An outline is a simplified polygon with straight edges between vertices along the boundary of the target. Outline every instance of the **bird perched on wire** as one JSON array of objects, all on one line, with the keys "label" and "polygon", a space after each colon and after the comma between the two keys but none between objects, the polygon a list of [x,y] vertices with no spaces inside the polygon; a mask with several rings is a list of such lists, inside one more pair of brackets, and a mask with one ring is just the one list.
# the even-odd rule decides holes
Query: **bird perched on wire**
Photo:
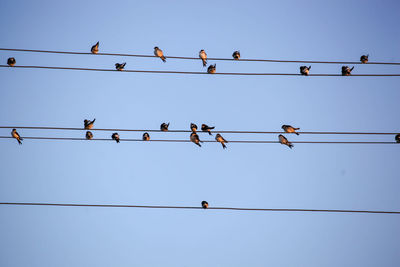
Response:
[{"label": "bird perched on wire", "polygon": [[196,134],[198,133],[192,132],[190,136],[190,140],[194,143],[200,147],[201,147],[200,141],[201,142],[198,135]]},{"label": "bird perched on wire", "polygon": [[286,133],[296,133],[294,134],[298,135],[300,134],[296,132],[296,130],[300,130],[300,128],[295,128],[289,125],[282,125],[281,129],[282,128]]},{"label": "bird perched on wire", "polygon": [[281,134],[279,136],[279,142],[284,145],[288,145],[287,146],[292,149],[293,145],[291,142],[289,142],[287,138]]},{"label": "bird perched on wire", "polygon": [[164,62],[166,62],[166,58],[163,54],[163,51],[156,46],[155,48],[154,46],[154,55],[157,57],[162,58],[160,59]]},{"label": "bird perched on wire", "polygon": [[207,56],[206,52],[202,49],[201,51],[200,49],[199,56],[203,63],[203,67],[206,67],[207,65]]},{"label": "bird perched on wire", "polygon": [[397,134],[395,137],[396,142],[399,143],[400,143],[400,134]]},{"label": "bird perched on wire", "polygon": [[21,138],[19,134],[16,130],[17,129],[13,129],[11,133],[12,137],[16,139],[21,146],[22,142],[20,142],[24,139],[22,138]]},{"label": "bird perched on wire", "polygon": [[91,131],[87,131],[86,134],[86,138],[87,140],[91,140],[93,137],[93,135]]},{"label": "bird perched on wire", "polygon": [[168,126],[169,128],[170,123],[166,124],[168,123],[162,123],[160,126],[160,130],[163,131],[168,131]]},{"label": "bird perched on wire", "polygon": [[234,52],[233,52],[232,56],[235,60],[239,60],[240,58],[240,51],[236,51]]},{"label": "bird perched on wire", "polygon": [[342,76],[347,76],[351,75],[351,71],[354,69],[354,65],[352,68],[350,68],[347,66],[342,66]]},{"label": "bird perched on wire", "polygon": [[120,137],[118,133],[113,133],[111,137],[112,137],[113,141],[114,139],[118,144],[120,141]]},{"label": "bird perched on wire", "polygon": [[207,70],[208,73],[211,74],[215,74],[216,72],[216,64],[212,65],[210,65]]},{"label": "bird perched on wire", "polygon": [[190,124],[190,128],[192,132],[196,132],[198,127],[197,126],[196,124],[192,123]]},{"label": "bird perched on wire", "polygon": [[368,62],[368,59],[369,55],[367,54],[368,55],[363,55],[360,57],[360,61],[364,64]]},{"label": "bird perched on wire", "polygon": [[121,71],[123,70],[126,65],[126,62],[122,63],[116,63],[115,66],[116,70]]},{"label": "bird perched on wire", "polygon": [[87,129],[92,129],[95,121],[96,119],[91,120],[93,121],[87,120],[85,118],[84,123],[84,128]]},{"label": "bird perched on wire", "polygon": [[208,132],[210,136],[211,134],[212,136],[211,130],[212,130],[216,127],[211,127],[205,124],[202,124],[201,129],[203,132]]},{"label": "bird perched on wire", "polygon": [[206,201],[202,201],[201,204],[203,209],[207,209],[208,207],[208,202]]},{"label": "bird perched on wire", "polygon": [[311,66],[307,67],[308,66],[301,66],[300,69],[301,76],[302,75],[308,76],[309,74],[309,72],[311,68]]},{"label": "bird perched on wire", "polygon": [[228,141],[226,141],[219,133],[217,134],[216,135],[215,139],[218,143],[219,141],[222,145],[223,149],[226,149],[227,148],[225,144],[226,143],[228,143]]},{"label": "bird perched on wire", "polygon": [[99,42],[96,43],[96,44],[91,47],[91,53],[96,54],[98,53],[99,49]]},{"label": "bird perched on wire", "polygon": [[150,139],[150,135],[146,132],[145,132],[142,137],[142,140],[145,141],[149,141]]},{"label": "bird perched on wire", "polygon": [[13,67],[16,63],[16,61],[14,57],[10,57],[9,59],[8,57],[7,64],[11,67]]}]

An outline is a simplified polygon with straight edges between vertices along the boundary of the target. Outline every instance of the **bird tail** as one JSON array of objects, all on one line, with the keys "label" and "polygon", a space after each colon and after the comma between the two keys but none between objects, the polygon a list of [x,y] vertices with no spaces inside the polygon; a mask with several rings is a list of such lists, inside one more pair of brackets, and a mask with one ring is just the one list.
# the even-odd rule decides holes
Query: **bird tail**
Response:
[{"label": "bird tail", "polygon": [[166,58],[167,57],[163,56],[161,58],[164,63],[166,62]]},{"label": "bird tail", "polygon": [[350,70],[351,72],[354,68],[354,65]]},{"label": "bird tail", "polygon": [[115,142],[120,143],[120,140],[118,139],[115,140],[117,141]]},{"label": "bird tail", "polygon": [[208,129],[208,134],[211,135],[212,135],[211,131],[209,130]]},{"label": "bird tail", "polygon": [[288,145],[290,149],[292,149],[294,145],[291,143],[288,144]]},{"label": "bird tail", "polygon": [[21,139],[22,140],[24,139],[20,138],[18,139],[17,140],[20,145],[22,145]]},{"label": "bird tail", "polygon": [[296,135],[299,135],[299,133],[295,132]]},{"label": "bird tail", "polygon": [[196,143],[196,146],[197,144],[200,148],[201,146],[201,144],[200,143]]},{"label": "bird tail", "polygon": [[203,63],[203,67],[206,67],[207,65],[207,60],[203,59],[202,58]]},{"label": "bird tail", "polygon": [[94,118],[92,122],[93,123],[94,123],[96,119]]},{"label": "bird tail", "polygon": [[225,144],[223,143],[221,143],[224,150],[225,149],[227,148]]}]

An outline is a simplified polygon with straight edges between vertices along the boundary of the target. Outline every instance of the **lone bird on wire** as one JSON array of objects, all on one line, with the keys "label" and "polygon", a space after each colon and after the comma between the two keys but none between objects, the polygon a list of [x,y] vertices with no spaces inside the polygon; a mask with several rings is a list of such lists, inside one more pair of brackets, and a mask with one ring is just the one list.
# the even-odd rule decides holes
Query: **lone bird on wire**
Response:
[{"label": "lone bird on wire", "polygon": [[120,137],[118,133],[113,133],[111,137],[113,137],[111,138],[117,142],[115,143],[119,143],[120,141]]},{"label": "lone bird on wire", "polygon": [[396,142],[399,143],[400,143],[400,134],[397,134],[395,137]]},{"label": "lone bird on wire", "polygon": [[22,142],[20,142],[24,139],[22,138],[21,138],[19,134],[16,130],[17,129],[13,129],[11,133],[12,137],[16,139],[21,146]]},{"label": "lone bird on wire", "polygon": [[360,57],[360,61],[364,64],[366,64],[368,61],[369,55],[367,54],[368,55],[363,55]]},{"label": "lone bird on wire", "polygon": [[288,145],[287,146],[292,149],[293,145],[291,142],[289,142],[287,138],[281,134],[279,136],[279,142],[284,145]]},{"label": "lone bird on wire", "polygon": [[84,122],[84,128],[87,129],[92,129],[94,125],[94,123],[96,119],[93,119],[92,121],[85,119]]},{"label": "lone bird on wire", "polygon": [[190,124],[190,128],[192,132],[196,132],[198,128],[196,124],[192,123]]},{"label": "lone bird on wire", "polygon": [[10,57],[9,59],[8,57],[7,64],[11,67],[13,67],[16,63],[16,61],[14,57]]},{"label": "lone bird on wire", "polygon": [[240,58],[240,51],[234,51],[232,55],[232,56],[235,60],[239,60]]},{"label": "lone bird on wire", "polygon": [[207,209],[208,207],[208,202],[206,201],[202,201],[201,204],[203,209]]},{"label": "lone bird on wire", "polygon": [[145,132],[142,137],[142,140],[145,141],[149,141],[150,139],[150,135],[146,132]]},{"label": "lone bird on wire", "polygon": [[201,142],[198,135],[194,132],[192,132],[190,136],[190,140],[194,143],[200,147],[201,147],[200,141]]},{"label": "lone bird on wire", "polygon": [[223,149],[226,149],[227,148],[225,144],[226,143],[228,143],[228,141],[226,141],[219,133],[217,134],[216,135],[215,139],[218,143],[219,141],[222,145]]},{"label": "lone bird on wire", "polygon": [[349,76],[351,75],[351,71],[354,69],[354,65],[352,68],[350,68],[347,66],[342,66],[342,76]]},{"label": "lone bird on wire", "polygon": [[301,66],[300,69],[301,76],[302,75],[308,76],[309,74],[309,72],[311,68],[311,66],[307,67],[308,66]]},{"label": "lone bird on wire", "polygon": [[154,54],[155,56],[160,58],[165,64],[166,60],[166,58],[163,54],[163,51],[156,46],[155,48],[154,46]]},{"label": "lone bird on wire", "polygon": [[201,51],[200,49],[199,56],[203,63],[203,67],[206,67],[207,65],[207,56],[206,52],[202,49]]},{"label": "lone bird on wire", "polygon": [[123,70],[126,65],[126,62],[122,63],[116,63],[115,66],[116,70],[121,71]]},{"label": "lone bird on wire", "polygon": [[98,42],[93,46],[92,47],[90,50],[92,53],[92,54],[96,54],[99,53],[99,42]]},{"label": "lone bird on wire", "polygon": [[169,128],[170,123],[166,124],[168,123],[162,123],[160,126],[160,130],[165,132],[168,131],[168,126]]},{"label": "lone bird on wire", "polygon": [[208,73],[211,74],[215,74],[216,72],[216,64],[212,65],[210,65],[207,70]]},{"label": "lone bird on wire", "polygon": [[282,128],[286,133],[296,133],[294,134],[298,135],[300,134],[296,132],[296,130],[300,130],[300,128],[295,128],[290,125],[282,125],[281,129]]},{"label": "lone bird on wire", "polygon": [[86,134],[86,138],[87,140],[91,140],[93,137],[93,135],[91,131],[87,131]]},{"label": "lone bird on wire", "polygon": [[212,130],[216,127],[211,127],[205,124],[202,124],[201,129],[203,132],[208,132],[210,136],[211,134],[212,136],[211,130]]}]

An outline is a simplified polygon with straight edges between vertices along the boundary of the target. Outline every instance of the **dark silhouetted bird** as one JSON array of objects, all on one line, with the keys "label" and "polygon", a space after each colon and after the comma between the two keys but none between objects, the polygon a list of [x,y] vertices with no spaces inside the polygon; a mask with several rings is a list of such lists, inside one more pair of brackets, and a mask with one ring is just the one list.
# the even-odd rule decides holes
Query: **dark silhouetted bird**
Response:
[{"label": "dark silhouetted bird", "polygon": [[350,68],[347,66],[342,66],[342,76],[347,76],[351,75],[351,71],[354,69],[354,65],[352,68]]},{"label": "dark silhouetted bird", "polygon": [[163,51],[157,47],[154,47],[154,54],[155,56],[160,58],[163,62],[166,62],[166,58],[163,54]]},{"label": "dark silhouetted bird", "polygon": [[86,139],[90,140],[94,137],[93,136],[92,132],[88,131],[86,133]]},{"label": "dark silhouetted bird", "polygon": [[216,72],[216,64],[212,65],[210,65],[207,70],[208,73],[211,74],[215,74]]},{"label": "dark silhouetted bird", "polygon": [[300,128],[295,128],[289,125],[282,125],[281,129],[282,128],[286,133],[296,133],[294,134],[298,135],[300,134],[296,132],[296,130],[300,130]]},{"label": "dark silhouetted bird", "polygon": [[142,139],[144,140],[142,141],[149,141],[150,140],[150,136],[146,131],[143,135]]},{"label": "dark silhouetted bird", "polygon": [[400,143],[400,134],[397,134],[395,137],[396,142],[399,143]]},{"label": "dark silhouetted bird", "polygon": [[232,55],[232,56],[235,60],[239,60],[240,58],[240,51],[234,51]]},{"label": "dark silhouetted bird", "polygon": [[308,66],[301,66],[300,68],[300,72],[303,76],[304,75],[308,76],[309,74],[309,72],[311,68],[311,66],[307,67]]},{"label": "dark silhouetted bird", "polygon": [[113,141],[114,139],[118,144],[120,141],[120,137],[118,133],[113,133],[111,137],[112,137]]},{"label": "dark silhouetted bird", "polygon": [[287,138],[281,134],[279,136],[279,141],[281,144],[286,145],[290,148],[294,147],[293,146],[293,144],[287,140]]},{"label": "dark silhouetted bird", "polygon": [[208,202],[207,201],[203,201],[201,202],[202,208],[207,209],[208,207]]},{"label": "dark silhouetted bird", "polygon": [[207,65],[207,56],[206,52],[202,49],[201,51],[200,49],[199,56],[203,63],[203,67],[206,67]]},{"label": "dark silhouetted bird", "polygon": [[226,149],[226,147],[225,143],[228,143],[219,133],[217,134],[216,135],[215,139],[218,143],[219,141],[222,145],[223,149]]},{"label": "dark silhouetted bird", "polygon": [[368,62],[369,55],[363,55],[360,57],[360,61],[364,64]]},{"label": "dark silhouetted bird", "polygon": [[196,132],[198,127],[197,126],[196,124],[192,123],[190,124],[190,128],[192,132]]},{"label": "dark silhouetted bird", "polygon": [[201,142],[198,135],[194,132],[192,132],[190,136],[190,140],[194,143],[200,147],[201,147],[200,141]]},{"label": "dark silhouetted bird", "polygon": [[169,128],[170,123],[166,124],[168,123],[162,123],[160,126],[160,130],[163,131],[168,131],[168,126]]},{"label": "dark silhouetted bird", "polygon": [[14,57],[10,57],[9,59],[8,57],[7,64],[11,67],[13,67],[16,63],[16,61]]},{"label": "dark silhouetted bird", "polygon": [[204,124],[202,124],[201,129],[203,132],[208,132],[210,136],[211,134],[212,136],[211,130],[212,130],[216,127],[209,127],[208,125]]},{"label": "dark silhouetted bird", "polygon": [[91,51],[93,54],[97,54],[99,50],[99,42],[96,43],[96,44],[91,47]]},{"label": "dark silhouetted bird", "polygon": [[96,119],[91,120],[93,121],[87,120],[85,118],[84,123],[84,128],[87,129],[92,129],[95,121]]},{"label": "dark silhouetted bird", "polygon": [[17,129],[13,129],[11,133],[12,137],[16,139],[21,146],[22,142],[20,142],[24,139],[22,138],[21,138],[19,134],[16,130]]},{"label": "dark silhouetted bird", "polygon": [[126,65],[126,61],[125,63],[116,63],[115,66],[116,70],[121,71],[123,70]]}]

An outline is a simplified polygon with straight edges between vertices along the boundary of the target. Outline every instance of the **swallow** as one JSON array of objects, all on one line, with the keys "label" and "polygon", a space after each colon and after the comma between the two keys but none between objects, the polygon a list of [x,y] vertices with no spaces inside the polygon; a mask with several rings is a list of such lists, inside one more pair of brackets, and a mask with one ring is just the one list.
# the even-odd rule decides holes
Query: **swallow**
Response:
[{"label": "swallow", "polygon": [[162,123],[160,126],[160,130],[163,131],[168,131],[168,128],[170,123],[166,124],[168,123]]},{"label": "swallow", "polygon": [[118,144],[120,141],[120,137],[118,133],[113,133],[111,137],[112,137],[113,141],[114,139]]},{"label": "swallow", "polygon": [[311,68],[311,66],[307,67],[308,66],[301,66],[300,69],[301,76],[302,75],[308,76],[309,74],[309,72]]},{"label": "swallow", "polygon": [[368,55],[363,55],[360,57],[360,61],[364,64],[368,62],[368,59],[369,55],[367,54]]},{"label": "swallow", "polygon": [[211,134],[212,136],[211,130],[212,130],[216,127],[209,127],[208,125],[204,124],[202,124],[201,129],[203,132],[208,132],[210,136]]},{"label": "swallow", "polygon": [[21,146],[22,142],[20,142],[24,139],[22,138],[21,138],[19,134],[16,130],[17,129],[13,129],[11,133],[12,137],[16,139]]},{"label": "swallow", "polygon": [[87,140],[91,140],[93,137],[93,136],[92,132],[88,131],[86,133],[86,138]]},{"label": "swallow", "polygon": [[212,65],[210,65],[207,70],[208,73],[211,74],[215,74],[216,72],[216,64]]},{"label": "swallow", "polygon": [[16,63],[16,61],[14,57],[10,57],[9,59],[8,57],[7,64],[11,67],[13,67]]},{"label": "swallow", "polygon": [[190,136],[190,140],[194,143],[200,147],[201,147],[200,141],[201,142],[198,135],[194,132],[192,132]]},{"label": "swallow", "polygon": [[228,143],[219,133],[217,134],[216,135],[215,139],[218,143],[219,141],[222,145],[223,149],[226,149],[227,148],[225,144],[226,143]]},{"label": "swallow", "polygon": [[192,123],[190,124],[190,128],[192,132],[196,132],[198,127],[197,126],[196,124]]},{"label": "swallow", "polygon": [[279,142],[284,145],[286,145],[290,148],[292,149],[293,145],[292,143],[288,141],[286,137],[281,134],[279,136]]},{"label": "swallow", "polygon": [[96,119],[91,120],[93,121],[87,120],[85,118],[84,123],[84,128],[87,129],[92,129],[93,127],[93,125]]},{"label": "swallow", "polygon": [[342,66],[342,76],[347,76],[351,75],[351,71],[354,69],[354,65],[351,69],[347,66]]},{"label": "swallow", "polygon": [[235,60],[239,60],[240,58],[240,51],[234,51],[232,55],[232,56]]},{"label": "swallow", "polygon": [[163,54],[163,51],[157,47],[154,47],[154,55],[157,57],[162,58],[160,59],[164,62],[166,62],[166,58]]},{"label": "swallow", "polygon": [[123,70],[126,65],[126,62],[122,63],[116,63],[115,66],[116,70],[121,71]]},{"label": "swallow", "polygon": [[395,137],[396,142],[399,143],[400,143],[400,134],[397,134]]},{"label": "swallow", "polygon": [[91,47],[91,53],[96,54],[98,53],[99,49],[99,42],[96,43],[96,44]]},{"label": "swallow", "polygon": [[202,201],[201,204],[203,209],[207,209],[208,207],[208,202],[206,201]]},{"label": "swallow", "polygon": [[143,135],[142,140],[145,141],[149,141],[150,140],[150,136],[146,131]]},{"label": "swallow", "polygon": [[199,56],[203,63],[203,67],[206,67],[207,65],[207,56],[206,52],[202,49],[201,51],[200,49]]},{"label": "swallow", "polygon": [[295,128],[289,125],[282,125],[281,129],[282,128],[286,133],[296,133],[294,134],[298,135],[300,134],[296,132],[296,130],[300,130],[300,128]]}]

